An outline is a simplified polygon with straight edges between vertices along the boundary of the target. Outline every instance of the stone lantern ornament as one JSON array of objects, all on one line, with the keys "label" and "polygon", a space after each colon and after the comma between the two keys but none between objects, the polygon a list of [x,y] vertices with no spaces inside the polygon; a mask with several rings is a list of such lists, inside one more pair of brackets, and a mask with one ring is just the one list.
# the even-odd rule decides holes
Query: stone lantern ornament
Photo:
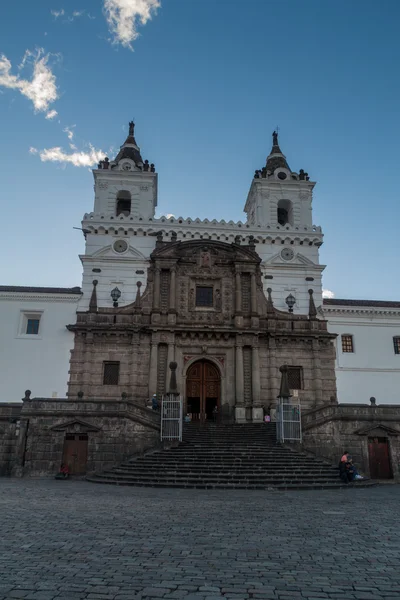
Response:
[{"label": "stone lantern ornament", "polygon": [[119,287],[115,287],[111,292],[111,294],[110,294],[113,301],[113,307],[116,308],[118,307],[118,301],[121,296],[121,291],[117,288]]},{"label": "stone lantern ornament", "polygon": [[296,298],[291,294],[290,294],[286,297],[285,302],[288,307],[289,313],[293,313],[293,308],[296,302]]}]

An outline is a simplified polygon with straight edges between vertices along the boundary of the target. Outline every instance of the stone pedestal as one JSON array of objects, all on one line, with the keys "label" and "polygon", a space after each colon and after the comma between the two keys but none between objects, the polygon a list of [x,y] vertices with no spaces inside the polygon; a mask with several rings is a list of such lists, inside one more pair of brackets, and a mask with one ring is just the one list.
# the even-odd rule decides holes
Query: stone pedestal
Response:
[{"label": "stone pedestal", "polygon": [[236,406],[235,409],[235,419],[236,423],[246,423],[246,408],[243,406]]},{"label": "stone pedestal", "polygon": [[262,407],[253,407],[252,410],[252,421],[255,422],[263,422],[263,412],[264,412]]}]

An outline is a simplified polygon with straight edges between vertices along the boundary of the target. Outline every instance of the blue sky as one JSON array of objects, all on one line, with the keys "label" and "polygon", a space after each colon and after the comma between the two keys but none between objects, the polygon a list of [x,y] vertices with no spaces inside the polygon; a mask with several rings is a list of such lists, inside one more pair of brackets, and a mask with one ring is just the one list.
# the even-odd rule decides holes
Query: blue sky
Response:
[{"label": "blue sky", "polygon": [[[0,266],[0,284],[80,286],[82,269],[77,255],[85,250],[81,233],[72,229],[93,206],[93,179],[88,166],[75,166],[69,162],[42,161],[40,157],[52,157],[117,149],[126,136],[128,120],[135,118],[135,133],[144,157],[155,163],[159,176],[159,214],[171,213],[191,217],[244,220],[243,208],[255,168],[262,168],[271,146],[271,132],[279,124],[281,146],[293,171],[304,168],[317,183],[314,195],[314,223],[323,227],[325,238],[320,261],[327,266],[323,285],[338,297],[400,299],[400,283],[398,275],[399,239],[399,140],[400,44],[398,32],[400,5],[396,0],[371,1],[367,0],[324,2],[320,0],[162,0],[156,12],[148,5],[158,0],[45,0],[8,3],[0,24],[0,103],[2,186],[3,260]],[[133,39],[129,18],[122,23],[119,7],[134,16],[134,7],[147,5],[152,18],[137,26],[138,38]]]}]

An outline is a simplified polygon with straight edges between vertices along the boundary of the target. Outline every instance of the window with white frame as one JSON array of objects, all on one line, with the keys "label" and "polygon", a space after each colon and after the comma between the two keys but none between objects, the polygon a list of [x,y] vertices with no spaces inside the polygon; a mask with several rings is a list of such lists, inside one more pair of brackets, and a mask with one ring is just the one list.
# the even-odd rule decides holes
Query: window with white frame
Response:
[{"label": "window with white frame", "polygon": [[38,337],[41,333],[41,326],[42,312],[36,311],[38,312],[33,311],[31,312],[23,312],[21,315],[19,334],[20,336],[33,338]]}]

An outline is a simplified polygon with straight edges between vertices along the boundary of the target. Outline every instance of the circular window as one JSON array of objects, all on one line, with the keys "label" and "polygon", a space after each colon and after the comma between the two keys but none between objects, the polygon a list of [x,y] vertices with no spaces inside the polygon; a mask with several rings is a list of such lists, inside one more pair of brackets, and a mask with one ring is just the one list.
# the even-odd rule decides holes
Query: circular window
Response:
[{"label": "circular window", "polygon": [[278,173],[277,176],[280,180],[285,180],[287,178],[287,174],[284,172],[282,171]]},{"label": "circular window", "polygon": [[294,251],[290,248],[284,248],[281,252],[281,258],[287,261],[292,260],[294,256]]},{"label": "circular window", "polygon": [[116,252],[121,253],[125,252],[127,250],[128,246],[127,242],[124,240],[118,240],[114,242],[113,247]]}]

